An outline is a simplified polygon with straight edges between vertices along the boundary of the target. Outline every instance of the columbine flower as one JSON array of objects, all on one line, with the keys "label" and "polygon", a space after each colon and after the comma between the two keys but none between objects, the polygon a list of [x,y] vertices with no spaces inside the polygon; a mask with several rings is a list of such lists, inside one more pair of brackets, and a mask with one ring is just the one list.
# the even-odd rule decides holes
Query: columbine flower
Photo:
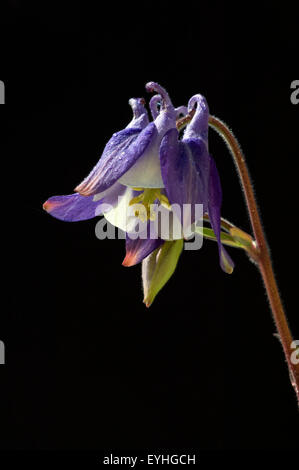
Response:
[{"label": "columbine flower", "polygon": [[[209,215],[210,222],[218,243],[220,265],[225,272],[229,273],[233,272],[233,263],[221,242],[220,233],[222,193],[219,176],[214,159],[210,155],[208,151],[208,126],[209,110],[205,98],[200,95],[195,95],[189,100],[188,109],[189,113],[196,107],[194,116],[186,128],[182,140],[179,140],[179,134],[175,126],[167,131],[161,142],[159,153],[161,174],[165,193],[171,205],[177,204],[181,209],[184,204],[189,204],[192,212],[189,219],[191,223],[196,222],[195,214],[192,210],[198,204],[203,204],[203,212]],[[151,304],[157,294],[172,274],[182,250],[182,245],[176,241],[164,242],[160,241],[160,247],[154,246],[154,241],[140,239],[136,241],[127,238],[126,246],[127,254],[123,264],[127,266],[135,264],[144,259],[142,271],[143,275],[144,300],[147,305]],[[151,253],[146,257],[146,253]]]},{"label": "columbine flower", "polygon": [[[205,98],[200,95],[192,96],[187,107],[174,108],[166,90],[153,81],[146,85],[147,90],[158,92],[150,101],[150,108],[154,120],[149,122],[143,99],[133,99],[129,101],[134,113],[133,119],[125,129],[114,134],[107,144],[99,161],[89,175],[76,188],[76,193],[68,196],[57,196],[50,198],[43,206],[54,217],[68,221],[84,220],[103,213],[109,222],[127,232],[125,266],[131,266],[143,261],[142,269],[145,301],[146,305],[150,305],[158,292],[172,275],[183,247],[183,240],[186,228],[195,227],[199,217],[195,209],[196,205],[202,204],[204,213],[209,215],[210,222],[218,243],[220,263],[223,270],[230,273],[233,269],[233,263],[221,243],[220,234],[220,212],[222,195],[219,177],[215,163],[208,151],[208,123],[209,111]],[[156,223],[158,210],[172,215],[172,225],[176,219],[181,227],[179,238],[168,231],[166,235]],[[195,113],[186,128],[181,141],[176,126],[177,117],[195,109]],[[136,230],[136,224],[143,226],[143,233],[136,240],[129,235]],[[182,210],[187,204],[189,208],[189,214]]]},{"label": "columbine flower", "polygon": [[[210,222],[218,242],[220,265],[225,272],[231,273],[233,269],[233,263],[221,242],[220,236],[222,193],[219,175],[214,160],[208,152],[208,125],[209,111],[207,103],[204,97],[200,95],[195,95],[190,100],[188,106],[189,114],[196,107],[194,116],[186,128],[183,139],[179,141],[178,131],[174,129],[169,130],[163,138],[160,149],[161,172],[167,196],[171,204],[177,203],[181,206],[189,202],[191,210],[197,204],[203,204],[203,212],[209,215]],[[196,222],[195,214],[191,213],[191,222]]]}]

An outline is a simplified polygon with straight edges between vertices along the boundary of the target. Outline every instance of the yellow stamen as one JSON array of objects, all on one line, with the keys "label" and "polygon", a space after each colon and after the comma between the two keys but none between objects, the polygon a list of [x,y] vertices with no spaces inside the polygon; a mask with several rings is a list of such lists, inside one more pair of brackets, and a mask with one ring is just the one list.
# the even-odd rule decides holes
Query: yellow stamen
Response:
[{"label": "yellow stamen", "polygon": [[136,204],[137,204],[141,201],[143,200],[143,194],[141,194],[131,199],[129,203],[130,206]]},{"label": "yellow stamen", "polygon": [[160,194],[160,195],[159,199],[161,203],[166,209],[171,210],[171,205],[166,195]]},{"label": "yellow stamen", "polygon": [[156,216],[152,206],[157,198],[163,206],[169,210],[171,210],[171,205],[166,195],[162,194],[160,188],[133,188],[134,190],[143,191],[141,194],[131,199],[128,206],[136,205],[135,216],[139,218],[143,223],[147,220],[155,220]]}]

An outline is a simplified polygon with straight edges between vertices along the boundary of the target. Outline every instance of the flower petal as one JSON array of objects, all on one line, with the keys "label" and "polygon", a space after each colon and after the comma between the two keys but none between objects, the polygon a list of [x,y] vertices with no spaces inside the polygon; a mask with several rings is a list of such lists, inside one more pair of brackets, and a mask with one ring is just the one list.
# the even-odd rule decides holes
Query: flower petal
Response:
[{"label": "flower petal", "polygon": [[193,110],[196,104],[195,114],[192,119],[186,128],[184,135],[184,139],[192,138],[201,139],[205,142],[208,149],[208,132],[209,108],[206,100],[201,94],[194,95],[189,101],[188,106],[189,113]]},{"label": "flower petal", "polygon": [[61,196],[54,196],[48,199],[43,205],[44,210],[46,210],[49,214],[58,219],[69,222],[86,220],[95,217],[95,211],[98,203],[94,201],[92,196],[86,197],[82,196],[77,193],[69,195]]},{"label": "flower petal", "polygon": [[165,89],[155,82],[150,82],[146,84],[147,91],[156,91],[161,99],[161,107],[158,114],[156,113],[155,108],[158,99],[151,100],[152,105],[151,109],[156,117],[155,121],[151,124],[155,125],[156,133],[152,136],[151,143],[147,147],[136,163],[120,180],[121,183],[133,187],[156,188],[160,188],[164,187],[160,169],[159,152],[160,144],[163,137],[168,130],[176,127],[176,113],[168,94]]},{"label": "flower petal", "polygon": [[[149,122],[148,114],[145,108],[145,100],[142,98],[130,98],[129,103],[133,112],[133,118],[126,128],[119,132],[115,133],[106,145],[103,152],[102,156],[97,164],[86,178],[74,190],[85,196],[91,195],[100,192],[104,191],[113,185],[120,177],[126,171],[132,166],[140,155],[133,155],[133,159],[124,158],[125,152],[147,126]],[[143,151],[141,145],[141,152]]]},{"label": "flower petal", "polygon": [[217,168],[214,159],[210,156],[210,170],[209,189],[209,193],[208,212],[212,228],[216,236],[218,245],[219,253],[219,259],[221,267],[225,272],[231,274],[234,268],[234,264],[232,260],[227,252],[223,246],[221,242],[221,236],[220,232],[221,228],[221,215],[220,213],[222,201],[222,193],[220,180]]},{"label": "flower petal", "polygon": [[[152,97],[149,104],[149,108],[150,108],[153,119],[155,120],[159,114],[161,110],[162,104],[162,96],[158,94]],[[188,108],[185,106],[180,106],[176,108],[175,109],[176,119],[186,115],[188,112]]]},{"label": "flower petal", "polygon": [[108,204],[113,207],[118,202],[118,197],[122,195],[126,189],[126,187],[118,183],[117,183],[104,192],[96,195],[96,197],[92,196],[83,196],[78,193],[70,194],[72,195],[54,196],[48,199],[43,205],[44,210],[57,219],[70,222],[86,220],[101,215],[100,207],[103,203]]},{"label": "flower petal", "polygon": [[135,216],[134,211],[134,207],[129,205],[130,201],[139,193],[128,187],[125,187],[125,191],[123,193],[118,199],[118,203],[110,210],[106,211],[104,206],[103,212],[106,219],[111,224],[125,232],[136,232],[136,226],[140,223],[139,219]]},{"label": "flower petal", "polygon": [[159,154],[159,146],[161,140],[154,122],[152,122],[144,129],[140,135],[127,151],[126,158],[130,160],[131,164],[122,175],[119,180],[120,183],[131,187],[158,188],[163,186],[158,156]]},{"label": "flower petal", "polygon": [[[135,159],[132,160],[127,158],[126,151],[136,139],[140,136],[141,130],[137,128],[128,128],[114,134],[107,144],[99,161],[88,176],[74,189],[84,196],[92,195],[104,191],[113,185],[120,177],[125,172],[134,164]],[[138,158],[138,155],[133,155],[133,157]]]},{"label": "flower petal", "polygon": [[149,123],[148,113],[147,112],[144,106],[145,106],[145,102],[144,98],[131,98],[129,101],[129,105],[131,106],[133,113],[133,118],[126,128],[137,128],[142,129],[146,127]]},{"label": "flower petal", "polygon": [[[104,211],[107,212],[114,209],[118,204],[120,200],[124,195],[127,189],[126,186],[120,184],[120,183],[116,182],[107,190],[101,193],[97,193],[93,198],[94,201],[100,201],[96,209],[96,216],[103,215]],[[111,209],[106,209],[109,208]]]},{"label": "flower petal", "polygon": [[126,255],[124,260],[122,264],[127,267],[135,265],[141,262],[145,258],[153,251],[162,245],[165,242],[159,238],[154,239],[148,238],[143,238],[139,237],[133,240],[127,233],[126,242]]},{"label": "flower petal", "polygon": [[161,106],[161,102],[162,98],[161,95],[157,94],[153,96],[150,101],[149,106],[153,119],[155,120],[159,114]]},{"label": "flower petal", "polygon": [[[199,139],[189,139],[185,141],[179,142],[178,137],[178,130],[172,129],[167,132],[162,141],[160,151],[161,172],[167,195],[171,204],[179,204],[181,211],[181,220],[185,231],[197,219],[196,209],[195,204],[203,204],[203,213],[207,210],[208,194],[209,162],[209,156],[207,152],[205,144]],[[182,207],[187,204],[190,206]]]}]

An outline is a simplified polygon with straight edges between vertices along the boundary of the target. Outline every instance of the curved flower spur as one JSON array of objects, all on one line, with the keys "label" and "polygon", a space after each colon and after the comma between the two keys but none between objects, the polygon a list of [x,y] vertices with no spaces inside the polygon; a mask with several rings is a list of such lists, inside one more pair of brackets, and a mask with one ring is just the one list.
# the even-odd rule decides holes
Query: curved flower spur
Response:
[{"label": "curved flower spur", "polygon": [[[133,111],[133,118],[126,128],[114,134],[108,142],[98,163],[87,177],[75,188],[75,194],[51,197],[42,207],[53,216],[63,221],[82,221],[102,214],[110,223],[126,232],[126,256],[122,265],[129,266],[142,262],[142,275],[145,305],[150,306],[158,293],[172,275],[182,252],[186,231],[194,231],[204,237],[217,242],[221,269],[228,273],[232,273],[234,265],[223,245],[244,249],[260,270],[268,296],[279,338],[282,345],[291,380],[299,403],[299,364],[291,359],[294,355],[294,344],[280,297],[250,178],[244,156],[236,139],[227,126],[217,118],[210,115],[206,99],[198,93],[189,100],[188,106],[174,107],[165,89],[153,81],[146,85],[146,90],[157,93],[150,101],[150,109],[154,121],[150,122],[143,98],[132,98],[129,103]],[[216,165],[208,150],[208,126],[218,132],[227,145],[235,162],[243,190],[253,232],[254,238],[220,216],[222,194],[220,180]],[[158,216],[164,212],[168,221],[168,230],[164,231],[157,222]],[[195,210],[199,204],[203,209],[201,215]],[[174,234],[175,223],[179,224],[179,232]],[[211,227],[197,223],[202,220]],[[187,214],[181,209],[188,208]]]}]

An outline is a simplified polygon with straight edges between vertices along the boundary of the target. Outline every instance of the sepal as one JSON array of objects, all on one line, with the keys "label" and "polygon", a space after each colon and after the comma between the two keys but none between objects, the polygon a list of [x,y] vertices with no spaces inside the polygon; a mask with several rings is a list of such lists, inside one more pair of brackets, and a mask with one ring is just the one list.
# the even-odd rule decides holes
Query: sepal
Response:
[{"label": "sepal", "polygon": [[156,296],[170,278],[176,269],[177,263],[183,249],[184,242],[181,238],[180,240],[170,241],[165,241],[163,245],[154,251],[142,261],[142,277],[144,296],[144,304],[148,307],[152,304]]}]

